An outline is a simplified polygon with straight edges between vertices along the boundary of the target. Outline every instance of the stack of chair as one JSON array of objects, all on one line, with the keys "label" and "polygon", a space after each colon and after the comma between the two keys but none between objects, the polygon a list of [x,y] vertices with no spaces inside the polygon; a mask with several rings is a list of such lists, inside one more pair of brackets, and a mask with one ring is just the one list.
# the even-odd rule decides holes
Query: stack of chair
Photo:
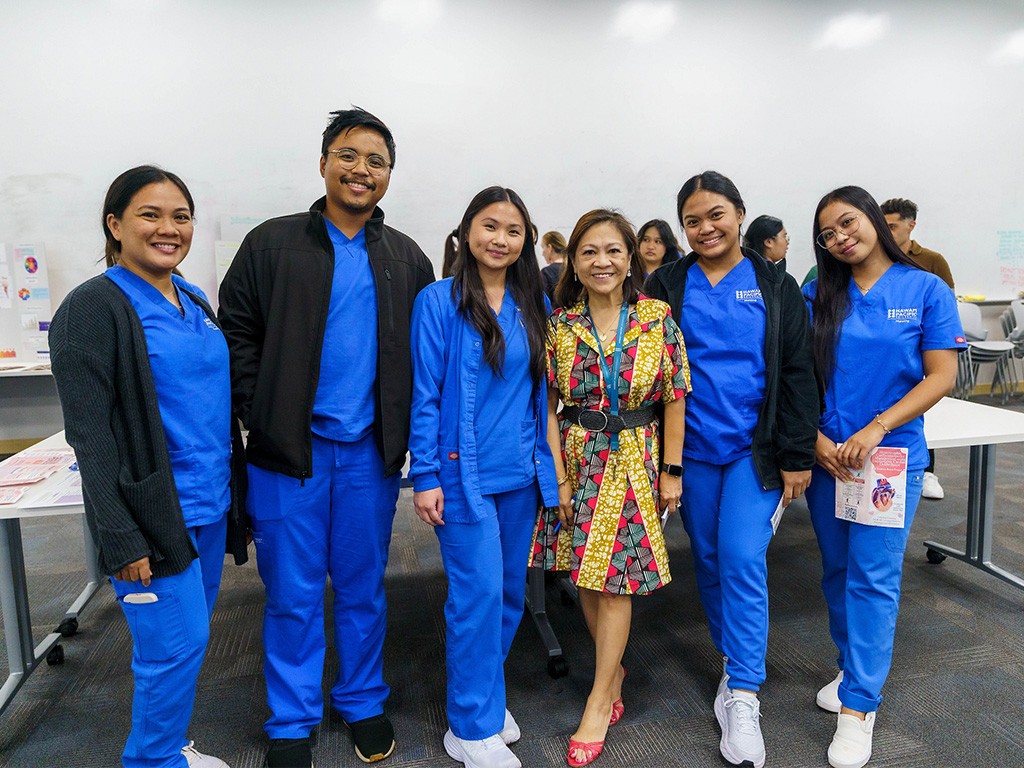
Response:
[{"label": "stack of chair", "polygon": [[997,386],[1000,390],[1003,404],[1007,403],[1010,393],[1017,389],[1017,374],[1014,359],[1016,347],[1012,341],[987,341],[988,331],[983,326],[980,308],[975,304],[959,301],[958,306],[960,318],[968,345],[965,355],[961,355],[961,364],[958,370],[958,380],[955,392],[957,397],[964,399],[971,397],[977,382],[978,370],[981,364],[992,363],[995,367],[990,392],[994,396]]}]

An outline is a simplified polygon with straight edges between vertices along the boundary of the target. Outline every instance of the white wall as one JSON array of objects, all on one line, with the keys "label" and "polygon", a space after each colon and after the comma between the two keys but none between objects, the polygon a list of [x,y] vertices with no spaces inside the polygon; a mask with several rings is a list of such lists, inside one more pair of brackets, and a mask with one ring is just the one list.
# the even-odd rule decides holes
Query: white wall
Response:
[{"label": "white wall", "polygon": [[842,183],[862,184],[880,199],[905,195],[922,206],[915,239],[948,256],[961,293],[1009,296],[1024,286],[1024,243],[1001,264],[1021,269],[1004,285],[997,256],[1000,230],[1024,231],[1024,117],[1024,6],[1018,2],[822,2],[725,0],[715,3],[682,2],[427,0],[296,2],[188,0],[43,0],[31,3],[0,0],[0,242],[46,242],[54,306],[72,286],[94,273],[103,246],[98,217],[105,189],[116,174],[133,165],[153,161],[184,176],[197,200],[198,230],[185,274],[214,293],[213,245],[222,215],[274,215],[306,208],[323,190],[316,163],[327,111],[357,103],[378,114],[392,127],[398,144],[397,163],[384,205],[390,223],[411,234],[438,265],[444,236],[458,221],[469,198],[483,186],[501,183],[521,192],[540,228],[568,232],[581,213],[600,205],[619,207],[636,223],[658,215],[674,223],[674,194],[688,175],[712,167],[734,178],[747,200],[749,217],[768,212],[783,218],[791,235],[790,270],[800,278],[811,264],[810,219],[819,196]]}]

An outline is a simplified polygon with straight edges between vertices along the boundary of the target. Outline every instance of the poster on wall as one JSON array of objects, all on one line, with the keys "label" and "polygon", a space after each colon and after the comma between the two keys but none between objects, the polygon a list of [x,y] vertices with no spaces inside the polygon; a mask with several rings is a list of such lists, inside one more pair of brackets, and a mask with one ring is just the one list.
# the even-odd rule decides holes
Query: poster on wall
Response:
[{"label": "poster on wall", "polygon": [[38,366],[48,364],[49,354],[47,334],[52,315],[44,245],[40,244],[0,245],[0,369]]}]

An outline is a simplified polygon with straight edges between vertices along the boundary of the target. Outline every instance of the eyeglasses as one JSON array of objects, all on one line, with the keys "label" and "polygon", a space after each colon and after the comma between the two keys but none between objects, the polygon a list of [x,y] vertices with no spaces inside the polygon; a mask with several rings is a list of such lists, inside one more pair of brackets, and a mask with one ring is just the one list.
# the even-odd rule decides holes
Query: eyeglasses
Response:
[{"label": "eyeglasses", "polygon": [[777,238],[781,236],[786,242],[788,245],[791,241],[790,240],[790,236],[788,232],[784,235],[776,235],[775,237]]},{"label": "eyeglasses", "polygon": [[335,156],[340,166],[345,170],[352,170],[356,168],[361,160],[364,162],[369,173],[374,176],[380,176],[390,168],[390,163],[381,156],[377,154],[372,154],[368,156],[361,155],[350,149],[344,148],[335,150],[329,150],[324,154],[330,154]]},{"label": "eyeglasses", "polygon": [[837,241],[838,232],[848,236],[852,235],[858,231],[859,227],[859,219],[865,214],[859,213],[844,217],[836,228],[829,228],[821,231],[816,239],[816,243],[824,249],[828,249],[834,245]]}]

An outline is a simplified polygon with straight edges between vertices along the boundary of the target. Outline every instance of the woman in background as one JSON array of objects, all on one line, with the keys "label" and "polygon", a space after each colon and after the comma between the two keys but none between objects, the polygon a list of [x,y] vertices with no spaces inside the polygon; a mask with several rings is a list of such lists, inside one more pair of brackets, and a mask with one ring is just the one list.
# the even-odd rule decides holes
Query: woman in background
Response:
[{"label": "woman in background", "polygon": [[766,758],[759,720],[758,689],[766,678],[765,664],[768,630],[767,548],[773,535],[777,509],[800,496],[810,482],[819,400],[814,379],[807,308],[793,279],[739,244],[745,210],[743,200],[731,179],[709,170],[689,179],[678,193],[676,210],[693,253],[655,272],[647,281],[646,293],[669,302],[687,343],[695,389],[687,408],[682,504],[683,520],[691,541],[698,587],[715,647],[726,658],[713,707],[722,731],[720,751],[728,763],[763,766]]},{"label": "woman in background", "polygon": [[[861,187],[847,186],[826,194],[816,208],[813,229],[818,276],[803,289],[812,309],[815,368],[825,405],[817,437],[815,466],[807,500],[823,561],[822,587],[828,604],[830,631],[839,652],[837,677],[817,693],[817,706],[838,714],[837,727],[828,752],[829,763],[836,768],[861,768],[871,757],[875,716],[891,663],[905,547],[921,493],[923,469],[929,464],[921,416],[953,388],[957,369],[957,350],[966,346],[953,293],[939,277],[918,268],[899,248],[876,201]],[[868,525],[836,518],[836,482],[851,479],[851,469],[860,469],[876,446],[907,448],[904,520],[901,528]]]},{"label": "woman in background", "polygon": [[744,247],[756,253],[763,258],[777,264],[784,261],[788,250],[790,239],[781,219],[763,214],[752,221],[744,237]]},{"label": "woman in background", "polygon": [[654,219],[641,226],[637,231],[640,253],[644,267],[645,275],[649,275],[662,265],[670,263],[680,258],[680,248],[671,227],[666,221],[659,219]]},{"label": "woman in background", "polygon": [[209,624],[218,590],[230,524],[230,545],[238,564],[246,561],[239,517],[243,495],[231,478],[239,478],[240,437],[231,417],[228,350],[215,316],[201,290],[173,273],[189,251],[193,235],[194,201],[180,177],[152,166],[141,166],[122,173],[109,187],[102,212],[108,270],[72,290],[55,313],[49,334],[53,373],[61,400],[68,443],[74,448],[82,479],[87,521],[96,544],[101,572],[109,576],[133,637],[132,666],[135,680],[131,730],[122,757],[124,767],[227,768],[222,760],[199,753],[186,737],[194,703],[197,679],[209,636]]},{"label": "woman in background", "polygon": [[541,269],[544,292],[554,307],[554,289],[563,270],[567,245],[564,237],[558,231],[549,231],[541,237],[542,249],[542,255],[547,265]]},{"label": "woman in background", "polygon": [[432,284],[418,294],[412,316],[413,392],[410,446],[415,512],[437,533],[449,586],[446,604],[447,713],[450,727],[443,739],[446,752],[469,768],[517,768],[522,764],[506,746],[519,739],[521,731],[507,708],[503,666],[523,613],[526,572],[532,529],[542,494],[546,505],[558,505],[553,462],[546,439],[545,322],[549,310],[540,286],[528,211],[519,196],[510,189],[490,186],[472,199],[457,231],[458,252],[452,277]]},{"label": "woman in background", "polygon": [[454,266],[457,255],[458,247],[458,227],[447,235],[443,251],[442,273],[442,279],[447,278],[452,276],[454,272]]},{"label": "woman in background", "polygon": [[[683,397],[689,390],[689,373],[683,340],[666,304],[640,295],[644,272],[632,227],[620,213],[599,209],[582,216],[569,239],[566,266],[555,292],[560,307],[548,321],[548,438],[558,477],[559,501],[556,509],[545,509],[538,521],[532,566],[568,571],[576,586],[589,631],[595,643],[595,677],[579,727],[570,740],[567,759],[570,766],[588,765],[602,753],[607,729],[624,715],[622,684],[626,673],[621,661],[631,626],[631,596],[649,594],[671,580],[659,513],[670,514],[679,501],[685,406]],[[658,402],[664,404],[664,455],[659,457]],[[557,419],[555,413],[560,399],[565,405]]]}]

